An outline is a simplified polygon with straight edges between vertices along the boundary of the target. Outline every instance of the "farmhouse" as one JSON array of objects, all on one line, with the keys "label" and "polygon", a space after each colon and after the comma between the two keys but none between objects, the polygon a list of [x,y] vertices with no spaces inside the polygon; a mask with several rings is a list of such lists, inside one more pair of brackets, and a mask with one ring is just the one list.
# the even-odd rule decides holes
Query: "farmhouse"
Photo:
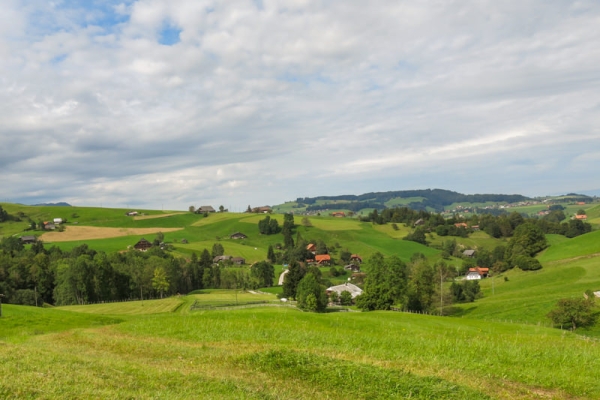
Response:
[{"label": "farmhouse", "polygon": [[252,208],[252,212],[255,213],[270,213],[272,212],[272,208],[269,206],[264,206],[262,207],[258,207]]},{"label": "farmhouse", "polygon": [[310,244],[308,244],[306,248],[308,251],[313,253],[313,255],[316,251],[316,245],[312,243]]},{"label": "farmhouse", "polygon": [[214,257],[213,262],[215,264],[219,264],[219,263],[232,260],[233,257],[228,255],[220,255],[222,256],[218,256]]},{"label": "farmhouse", "polygon": [[332,211],[331,216],[336,217],[342,217],[340,218],[346,217],[346,216],[345,212],[333,212]]},{"label": "farmhouse", "polygon": [[136,211],[128,211],[130,212],[126,212],[126,216],[137,216],[138,214],[138,212]]},{"label": "farmhouse", "polygon": [[63,222],[62,218],[54,218],[53,222],[54,222],[55,225],[61,224]]},{"label": "farmhouse", "polygon": [[333,292],[336,292],[340,296],[342,292],[346,291],[350,293],[353,299],[362,294],[363,290],[361,289],[357,286],[351,283],[347,282],[346,283],[339,285],[330,287],[326,289],[327,295],[329,295]]},{"label": "farmhouse", "polygon": [[198,214],[211,213],[215,213],[216,211],[212,206],[208,205],[209,206],[201,206],[194,212]]},{"label": "farmhouse", "polygon": [[460,228],[461,228],[461,227],[466,229],[468,226],[467,224],[463,222],[464,223],[454,223],[455,227]]},{"label": "farmhouse", "polygon": [[583,214],[581,215],[575,215],[575,219],[578,220],[585,220],[587,219],[587,215]]},{"label": "farmhouse", "polygon": [[31,244],[36,242],[37,240],[36,236],[30,235],[26,236],[21,236],[20,238],[22,243],[25,244]]},{"label": "farmhouse", "polygon": [[360,266],[353,264],[349,264],[345,266],[344,265],[344,269],[348,271],[356,272],[360,272]]},{"label": "farmhouse", "polygon": [[418,220],[414,222],[414,226],[419,226],[424,224],[426,222],[422,219],[418,219]]},{"label": "farmhouse", "polygon": [[245,263],[245,259],[241,257],[232,257],[231,260],[232,263],[236,265],[244,265]]},{"label": "farmhouse", "polygon": [[489,272],[489,268],[477,267],[473,268],[469,268],[469,270],[466,275],[465,279],[468,280],[478,280],[487,277]]},{"label": "farmhouse", "polygon": [[357,254],[352,254],[350,258],[350,262],[359,264],[363,262],[362,258]]},{"label": "farmhouse", "polygon": [[247,235],[244,234],[240,232],[237,232],[230,235],[230,239],[247,239]]},{"label": "farmhouse", "polygon": [[326,266],[330,265],[331,261],[331,258],[329,254],[325,254],[321,255],[316,255],[315,258],[316,261],[318,266]]},{"label": "farmhouse", "polygon": [[43,222],[44,228],[44,230],[55,230],[56,228],[55,224],[45,221]]},{"label": "farmhouse", "polygon": [[145,238],[141,238],[134,246],[135,249],[141,251],[146,251],[152,247],[152,243],[148,241]]}]

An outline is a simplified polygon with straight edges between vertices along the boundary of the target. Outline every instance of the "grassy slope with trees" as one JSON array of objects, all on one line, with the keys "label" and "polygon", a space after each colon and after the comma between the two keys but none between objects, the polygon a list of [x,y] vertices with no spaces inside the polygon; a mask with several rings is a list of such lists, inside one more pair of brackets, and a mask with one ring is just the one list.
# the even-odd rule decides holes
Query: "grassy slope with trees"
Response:
[{"label": "grassy slope with trees", "polygon": [[[311,314],[287,308],[189,312],[190,301],[198,295],[139,303],[118,303],[50,309],[4,305],[0,341],[11,345],[0,347],[0,394],[4,398],[124,397],[153,398],[157,396],[231,398],[312,398],[316,397],[403,398],[410,395],[416,398],[564,398],[568,397],[599,398],[598,373],[600,350],[596,341],[583,341],[579,335],[600,336],[599,328],[580,330],[575,334],[546,327],[546,315],[560,297],[580,297],[586,289],[600,290],[598,231],[570,239],[556,235],[548,235],[550,247],[537,256],[545,268],[538,271],[509,270],[491,279],[480,281],[484,296],[473,303],[453,305],[462,319],[388,312]],[[282,235],[257,235],[257,222],[261,217],[227,213],[211,215],[206,219],[193,215],[184,231],[165,234],[165,239],[175,244],[175,252],[183,255],[212,245],[219,237],[228,254],[238,252],[263,259],[269,244],[283,241]],[[297,217],[298,231],[306,239],[320,239],[368,257],[376,252],[398,256],[406,262],[414,252],[422,252],[432,260],[440,260],[440,251],[400,239],[389,226],[329,218],[311,218],[313,227],[303,226]],[[478,232],[467,238],[455,237],[459,245],[489,249],[506,241]],[[96,240],[89,247],[109,250],[123,238]],[[223,238],[238,230],[251,236],[239,242]],[[90,224],[102,223],[93,218],[104,217],[104,211],[90,211]],[[449,240],[433,234],[427,238],[432,242]],[[159,228],[167,217],[148,221]],[[183,236],[191,242],[188,246],[178,243]]]}]

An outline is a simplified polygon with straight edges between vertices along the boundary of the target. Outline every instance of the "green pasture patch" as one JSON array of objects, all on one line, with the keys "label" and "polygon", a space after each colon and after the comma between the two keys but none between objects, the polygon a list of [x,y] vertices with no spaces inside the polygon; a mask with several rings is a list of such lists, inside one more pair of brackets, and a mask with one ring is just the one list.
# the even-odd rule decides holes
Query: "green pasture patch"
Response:
[{"label": "green pasture patch", "polygon": [[241,219],[241,216],[248,216],[253,214],[243,214],[224,212],[226,213],[209,213],[208,217],[199,220],[192,224],[194,226],[201,226],[208,225],[227,220],[234,219]]},{"label": "green pasture patch", "polygon": [[596,255],[600,255],[600,231],[595,231],[574,238],[565,240],[560,243],[554,244],[544,251],[539,257],[540,262],[543,264],[555,261],[575,258]]},{"label": "green pasture patch", "polygon": [[53,332],[60,332],[75,328],[81,328],[94,327],[122,322],[122,320],[112,317],[76,314],[53,308],[45,308],[29,306],[23,306],[7,304],[2,304],[2,317],[0,317],[0,343],[7,340],[14,341],[24,340],[33,336],[45,334]]},{"label": "green pasture patch", "polygon": [[79,313],[92,314],[123,315],[135,315],[146,314],[167,313],[176,311],[184,302],[183,297],[179,296],[169,297],[170,298],[146,300],[117,302],[83,305],[74,305],[58,307],[57,309]]},{"label": "green pasture patch", "polygon": [[334,217],[321,218],[315,217],[317,218],[309,218],[312,225],[318,229],[330,231],[362,230],[363,223],[353,219],[350,219]]}]

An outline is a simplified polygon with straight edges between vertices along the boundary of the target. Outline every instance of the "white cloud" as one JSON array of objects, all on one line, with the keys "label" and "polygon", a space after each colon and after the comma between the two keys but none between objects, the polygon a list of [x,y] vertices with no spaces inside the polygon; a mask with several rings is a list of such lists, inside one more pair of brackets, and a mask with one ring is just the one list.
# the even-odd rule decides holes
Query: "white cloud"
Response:
[{"label": "white cloud", "polygon": [[[275,203],[307,195],[435,187],[472,192],[513,192],[540,194],[591,188],[599,162],[583,153],[600,147],[600,71],[600,5],[593,1],[529,2],[445,2],[401,3],[393,1],[358,2],[274,1],[227,1],[145,0],[108,2],[101,8],[90,8],[89,2],[52,4],[40,1],[26,3],[7,1],[0,19],[0,141],[0,169],[6,182],[0,190],[0,198],[28,202],[72,199],[76,203],[137,204],[182,209],[201,199],[245,208],[249,204]],[[160,45],[159,36],[165,24],[180,29],[180,42],[172,46]],[[583,159],[588,166],[575,180],[560,170],[566,165],[581,166]]]}]

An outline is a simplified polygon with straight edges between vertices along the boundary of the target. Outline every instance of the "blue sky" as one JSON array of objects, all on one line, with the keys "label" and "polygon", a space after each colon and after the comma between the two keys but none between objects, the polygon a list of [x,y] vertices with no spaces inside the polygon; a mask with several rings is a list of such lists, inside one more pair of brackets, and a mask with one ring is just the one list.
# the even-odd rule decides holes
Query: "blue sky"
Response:
[{"label": "blue sky", "polygon": [[66,201],[71,204],[186,209],[189,205],[212,204],[243,210],[250,205],[274,204],[304,196],[354,194],[372,191],[441,188],[467,193],[517,193],[531,196],[575,192],[600,194],[600,112],[600,4],[596,1],[521,1],[375,2],[294,0],[286,1],[218,0],[60,1],[6,1],[0,19],[0,174],[0,200],[28,203]]}]

